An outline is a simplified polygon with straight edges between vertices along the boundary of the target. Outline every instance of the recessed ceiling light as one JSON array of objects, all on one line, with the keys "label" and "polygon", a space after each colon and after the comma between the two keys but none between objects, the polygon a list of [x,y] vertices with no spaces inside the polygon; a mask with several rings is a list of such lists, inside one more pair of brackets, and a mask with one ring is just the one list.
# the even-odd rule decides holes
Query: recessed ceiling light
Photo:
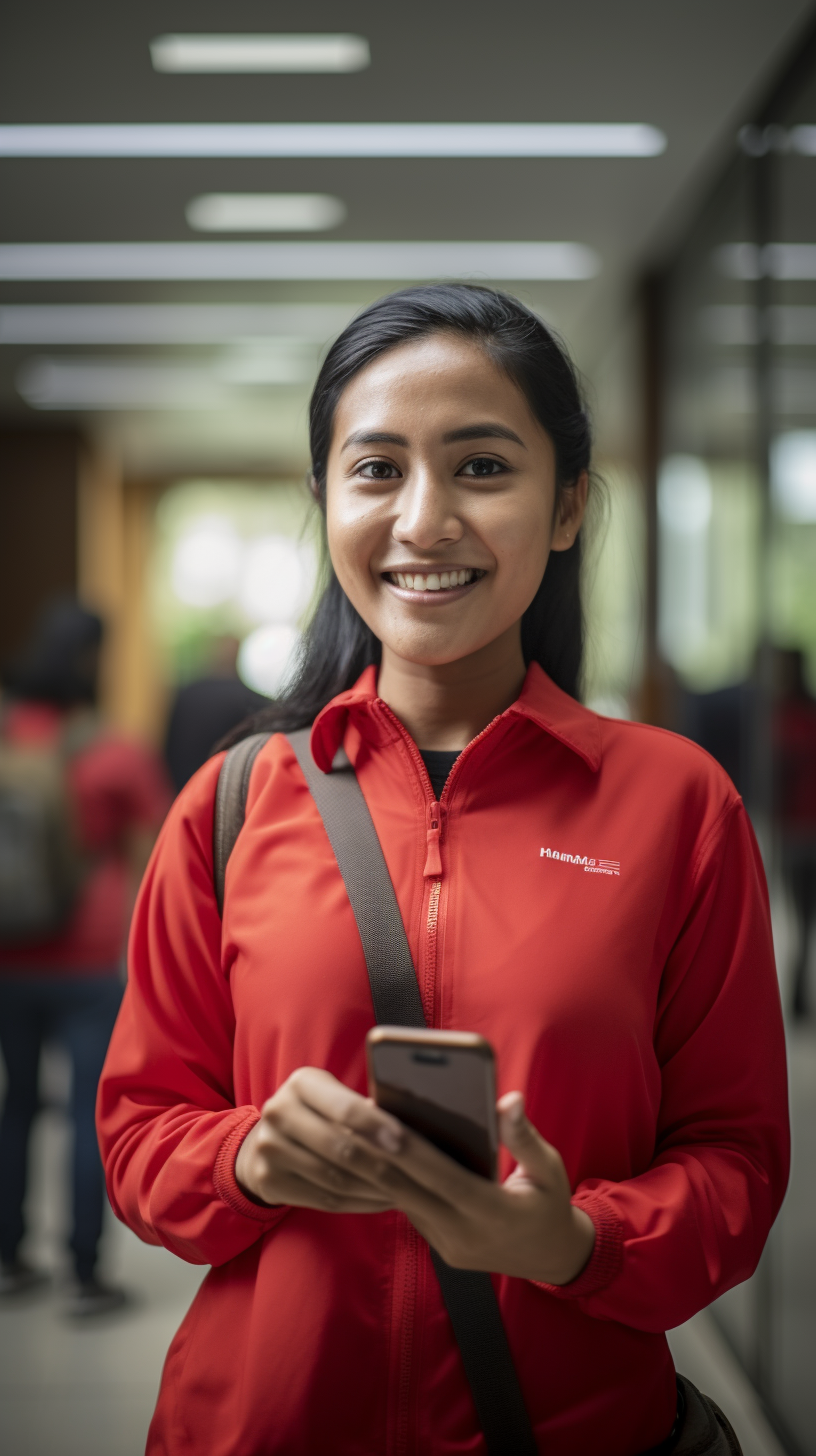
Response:
[{"label": "recessed ceiling light", "polygon": [[754,281],[763,275],[781,281],[807,281],[816,280],[816,243],[769,243],[760,250],[755,243],[741,242],[723,245],[716,250],[715,259],[720,271],[727,277],[743,281]]},{"label": "recessed ceiling light", "polygon": [[[704,335],[717,345],[742,347],[756,345],[759,341],[759,310],[752,304],[708,305],[701,310],[700,321]],[[768,334],[773,343],[784,347],[811,346],[816,344],[816,305],[772,305],[766,311]]]},{"label": "recessed ceiling light", "polygon": [[601,266],[597,252],[579,242],[381,242],[306,242],[246,242],[48,243],[0,245],[0,279],[9,281],[60,280],[316,280],[399,281],[461,276],[505,280],[544,280],[577,281],[595,277]]},{"label": "recessed ceiling light", "polygon": [[8,305],[0,307],[0,345],[104,345],[207,344],[250,338],[298,337],[322,344],[339,332],[357,311],[353,304],[240,304],[218,303],[214,304],[54,304]]},{"label": "recessed ceiling light", "polygon": [[347,209],[340,200],[330,195],[314,193],[231,194],[216,193],[203,195],[192,200],[186,208],[186,220],[193,229],[208,232],[286,232],[319,231],[335,227],[345,219]]},{"label": "recessed ceiling light", "polygon": [[157,37],[150,44],[152,64],[156,71],[178,73],[339,73],[355,72],[368,67],[371,58],[368,40],[353,34],[268,34],[168,34]]},{"label": "recessed ceiling light", "polygon": [[130,359],[99,357],[38,357],[26,360],[17,371],[16,384],[21,397],[33,408],[44,410],[114,411],[121,410],[206,410],[230,407],[252,387],[291,386],[306,382],[314,373],[314,365],[294,352],[273,351],[261,359],[242,361],[232,356],[206,364],[160,359]]},{"label": "recessed ceiling light", "polygon": [[665,133],[649,124],[463,123],[180,123],[140,123],[132,124],[0,124],[0,156],[13,157],[474,157],[649,158],[664,153],[667,143]]}]

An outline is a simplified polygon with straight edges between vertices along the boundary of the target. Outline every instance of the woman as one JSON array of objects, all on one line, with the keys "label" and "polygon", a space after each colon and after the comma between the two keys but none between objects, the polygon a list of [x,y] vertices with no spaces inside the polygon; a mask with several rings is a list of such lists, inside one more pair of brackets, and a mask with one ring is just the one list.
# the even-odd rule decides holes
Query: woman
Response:
[{"label": "woman", "polygon": [[218,755],[191,782],[172,811],[144,883],[132,935],[130,985],[109,1056],[100,1105],[101,1134],[114,1208],[145,1239],[212,1268],[169,1352],[147,1449],[155,1453],[465,1453],[485,1450],[427,1246],[454,1265],[490,1272],[540,1451],[633,1456],[667,1440],[678,1413],[674,1370],[664,1334],[753,1271],[784,1191],[788,1158],[784,1049],[762,868],[743,806],[722,770],[692,744],[651,727],[599,718],[577,702],[581,655],[580,532],[589,486],[590,434],[571,365],[545,326],[514,300],[485,289],[443,284],[383,298],[355,320],[329,351],[311,402],[312,487],[326,518],[331,570],[293,691],[246,730],[313,724],[312,754],[326,772],[342,744],[371,811],[401,908],[429,1025],[483,1032],[497,1051],[504,1183],[493,1185],[465,1172],[365,1100],[364,1036],[374,1020],[362,948],[339,870],[287,738],[273,735],[254,764],[244,828],[228,866],[223,926],[215,905],[211,843]]}]

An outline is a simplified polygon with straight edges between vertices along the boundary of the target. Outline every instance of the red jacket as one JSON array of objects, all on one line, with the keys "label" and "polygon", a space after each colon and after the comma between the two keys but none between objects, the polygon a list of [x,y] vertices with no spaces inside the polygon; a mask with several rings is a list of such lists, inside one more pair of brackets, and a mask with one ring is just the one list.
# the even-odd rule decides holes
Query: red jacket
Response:
[{"label": "red jacket", "polygon": [[[632,1456],[667,1436],[675,1408],[674,1369],[664,1334],[752,1272],[783,1195],[789,1166],[784,1045],[763,873],[751,828],[732,783],[701,749],[661,730],[599,717],[572,701],[532,666],[520,698],[464,750],[443,793],[441,841],[427,830],[433,793],[414,743],[377,694],[373,668],[318,716],[311,742],[323,769],[343,741],[377,826],[406,926],[430,1024],[482,1032],[497,1050],[499,1092],[523,1088],[532,1120],[563,1155],[577,1201],[597,1225],[595,1252],[581,1276],[563,1289],[498,1275],[493,1280],[540,1449],[550,1456]],[[212,814],[220,758],[205,765],[174,805],[145,878],[132,932],[130,982],[102,1080],[98,1119],[110,1195],[116,1212],[143,1238],[212,1268],[170,1349],[147,1448],[155,1456],[409,1456],[475,1456],[485,1449],[426,1245],[401,1214],[346,1215],[256,1206],[243,1197],[233,1178],[236,1151],[266,1098],[298,1066],[312,1063],[365,1092],[364,1036],[374,1020],[363,953],[346,892],[320,820],[287,742],[275,736],[256,760],[244,829],[229,864],[223,930],[212,888]]]}]

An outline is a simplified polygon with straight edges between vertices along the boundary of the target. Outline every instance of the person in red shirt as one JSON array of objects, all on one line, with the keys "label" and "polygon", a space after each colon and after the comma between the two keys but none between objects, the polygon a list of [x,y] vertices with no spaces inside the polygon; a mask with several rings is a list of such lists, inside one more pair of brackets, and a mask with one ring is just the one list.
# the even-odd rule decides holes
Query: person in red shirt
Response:
[{"label": "person in red shirt", "polygon": [[29,645],[2,673],[5,692],[0,737],[4,745],[59,758],[76,839],[74,853],[83,863],[75,899],[62,923],[46,936],[0,938],[0,1044],[6,1069],[7,1086],[0,1124],[0,1291],[7,1296],[22,1292],[43,1277],[19,1255],[25,1232],[23,1212],[29,1137],[38,1108],[38,1073],[42,1042],[53,1039],[63,1044],[71,1057],[73,1228],[70,1240],[76,1283],[67,1307],[76,1316],[105,1312],[122,1302],[123,1294],[100,1280],[96,1269],[106,1193],[93,1122],[98,1081],[122,993],[121,961],[136,886],[171,797],[159,758],[137,743],[105,729],[93,712],[102,621],[70,599],[49,606]]},{"label": "person in red shirt", "polygon": [[[590,483],[590,431],[571,364],[550,331],[517,301],[487,289],[440,284],[382,298],[354,320],[327,353],[310,407],[313,490],[326,519],[330,567],[293,688],[243,730],[275,729],[254,762],[244,825],[228,865],[222,919],[213,886],[214,799],[223,753],[198,770],[169,813],[140,892],[130,942],[130,978],[99,1089],[98,1124],[113,1208],[142,1238],[211,1268],[169,1351],[147,1446],[150,1456],[280,1456],[482,1453],[487,1449],[430,1255],[490,1275],[538,1450],[552,1456],[660,1452],[683,1421],[666,1333],[753,1271],[787,1185],[788,1137],[784,1043],[763,871],[751,827],[731,781],[704,751],[667,731],[601,717],[579,704],[581,524]],[[375,823],[404,922],[429,1026],[482,1033],[496,1049],[502,1165],[496,1184],[469,1173],[367,1100],[364,1037],[375,1020],[361,941],[334,854],[285,732],[310,723],[313,759],[326,773],[343,746]],[[712,1414],[712,1439],[695,1451],[737,1450]]]}]

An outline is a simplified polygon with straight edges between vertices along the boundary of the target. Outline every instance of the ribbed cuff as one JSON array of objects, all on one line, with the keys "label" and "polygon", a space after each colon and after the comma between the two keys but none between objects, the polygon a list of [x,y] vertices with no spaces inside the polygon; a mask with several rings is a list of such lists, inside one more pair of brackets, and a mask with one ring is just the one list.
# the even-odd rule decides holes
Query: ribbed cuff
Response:
[{"label": "ribbed cuff", "polygon": [[219,1148],[213,1172],[214,1188],[222,1200],[232,1211],[266,1225],[271,1226],[282,1218],[289,1209],[286,1205],[271,1206],[253,1202],[242,1192],[235,1178],[235,1163],[239,1149],[248,1133],[260,1118],[260,1114],[255,1107],[236,1110],[244,1113],[232,1126]]},{"label": "ribbed cuff", "polygon": [[554,1285],[539,1281],[532,1281],[554,1296],[564,1299],[574,1299],[590,1295],[606,1287],[621,1270],[623,1259],[623,1223],[611,1202],[598,1192],[589,1190],[575,1194],[571,1202],[590,1217],[595,1227],[596,1235],[592,1254],[581,1272],[566,1285]]}]

